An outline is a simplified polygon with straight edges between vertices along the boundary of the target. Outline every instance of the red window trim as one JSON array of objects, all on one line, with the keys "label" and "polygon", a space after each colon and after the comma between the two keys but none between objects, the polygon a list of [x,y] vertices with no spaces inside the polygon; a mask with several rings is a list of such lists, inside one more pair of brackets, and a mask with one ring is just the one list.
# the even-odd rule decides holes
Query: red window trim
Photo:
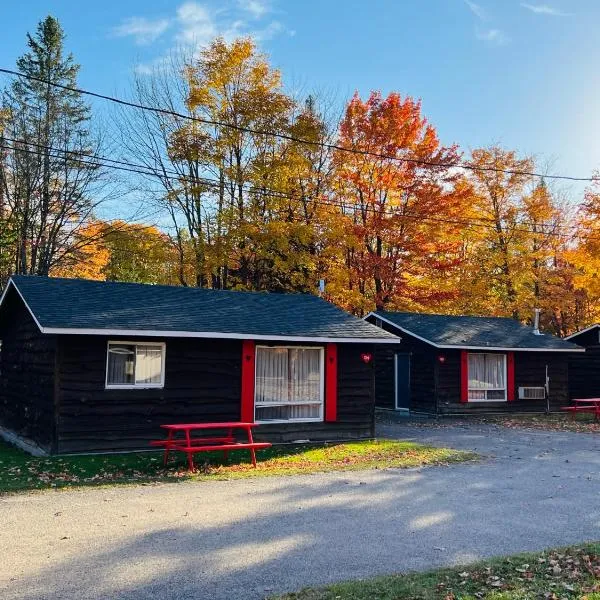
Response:
[{"label": "red window trim", "polygon": [[507,358],[507,401],[511,402],[515,401],[515,352],[509,352],[506,354]]},{"label": "red window trim", "polygon": [[325,360],[326,364],[325,369],[325,422],[337,422],[337,344],[333,343],[327,343],[325,347]]},{"label": "red window trim", "polygon": [[468,403],[468,350],[461,350],[461,384],[460,403]]},{"label": "red window trim", "polygon": [[[506,401],[511,402],[515,401],[515,352],[500,353],[506,357]],[[468,403],[469,399],[468,395],[469,391],[468,360],[469,352],[466,350],[461,350],[461,384],[460,403]]]},{"label": "red window trim", "polygon": [[254,422],[254,411],[255,381],[255,342],[252,340],[244,340],[242,346],[242,366],[241,389],[241,422]]}]

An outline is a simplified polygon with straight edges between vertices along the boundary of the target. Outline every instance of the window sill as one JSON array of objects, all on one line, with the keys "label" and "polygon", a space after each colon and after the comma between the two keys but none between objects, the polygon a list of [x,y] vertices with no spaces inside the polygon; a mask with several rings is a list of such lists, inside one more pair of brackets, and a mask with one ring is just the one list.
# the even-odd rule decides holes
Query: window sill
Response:
[{"label": "window sill", "polygon": [[469,400],[468,399],[467,404],[488,403],[508,403],[507,399],[479,399],[477,400]]},{"label": "window sill", "polygon": [[126,390],[147,389],[164,389],[164,384],[157,384],[153,385],[106,385],[104,390]]},{"label": "window sill", "polygon": [[265,421],[257,420],[255,422],[261,425],[275,424],[294,423],[311,423],[324,422],[324,418],[314,418],[312,419],[296,419],[274,420],[269,420]]}]

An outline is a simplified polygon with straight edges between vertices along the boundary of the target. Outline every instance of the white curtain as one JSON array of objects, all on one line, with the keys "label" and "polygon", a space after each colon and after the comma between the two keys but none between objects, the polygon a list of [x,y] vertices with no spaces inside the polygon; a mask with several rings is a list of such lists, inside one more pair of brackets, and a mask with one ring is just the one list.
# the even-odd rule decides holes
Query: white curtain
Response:
[{"label": "white curtain", "polygon": [[162,348],[159,346],[154,346],[136,345],[136,383],[148,383],[157,384],[161,383],[162,361]]},{"label": "white curtain", "polygon": [[256,355],[256,369],[255,400],[257,412],[256,417],[260,421],[276,420],[315,419],[320,417],[322,401],[321,394],[321,356],[322,350],[318,348],[296,348],[276,347],[270,348],[258,347]]},{"label": "white curtain", "polygon": [[468,354],[469,384],[470,395],[470,399],[486,399],[485,390],[503,390],[506,388],[505,379],[505,355],[499,354]]},{"label": "white curtain", "polygon": [[162,347],[154,345],[110,344],[108,350],[108,364],[107,381],[108,385],[160,384],[163,366],[162,362]]},{"label": "white curtain", "polygon": [[108,358],[108,366],[107,383],[110,385],[122,385],[133,384],[135,380],[135,346],[131,345],[113,345],[109,345]]}]

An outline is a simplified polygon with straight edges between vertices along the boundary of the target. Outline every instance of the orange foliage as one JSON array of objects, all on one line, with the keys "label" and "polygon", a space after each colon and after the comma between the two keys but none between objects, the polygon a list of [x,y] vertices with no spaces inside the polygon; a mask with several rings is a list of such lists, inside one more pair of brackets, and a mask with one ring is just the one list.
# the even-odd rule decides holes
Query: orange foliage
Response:
[{"label": "orange foliage", "polygon": [[[347,290],[343,290],[343,278],[334,292],[337,301],[354,312],[362,313],[375,307],[425,308],[456,292],[444,288],[440,273],[448,274],[460,262],[460,249],[457,226],[452,222],[469,196],[469,185],[451,167],[460,159],[456,146],[445,147],[441,145],[435,130],[421,114],[421,103],[392,92],[386,99],[374,91],[365,102],[355,93],[340,125],[339,145],[359,151],[355,153],[340,151],[333,157],[337,181],[336,195],[339,202],[349,207],[344,211],[347,236],[344,268]],[[415,160],[428,162],[428,166],[418,164]],[[435,286],[428,284],[433,279],[440,284]]]}]

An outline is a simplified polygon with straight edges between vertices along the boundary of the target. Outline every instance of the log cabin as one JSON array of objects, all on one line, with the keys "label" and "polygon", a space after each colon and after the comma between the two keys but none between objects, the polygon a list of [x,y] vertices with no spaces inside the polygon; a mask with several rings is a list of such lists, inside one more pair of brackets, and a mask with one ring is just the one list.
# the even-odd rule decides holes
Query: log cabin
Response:
[{"label": "log cabin", "polygon": [[368,438],[374,435],[374,380],[372,355],[379,344],[398,344],[398,337],[351,315],[314,295],[245,292],[26,276],[11,277],[0,301],[0,431],[4,437],[34,451],[55,454],[143,449],[154,439],[162,437],[160,424],[208,422],[255,421],[260,424],[254,437],[277,443],[300,440],[317,441]]},{"label": "log cabin", "polygon": [[375,352],[376,391],[376,406],[386,409],[438,415],[516,412],[553,412],[569,402],[568,365],[570,356],[584,352],[579,346],[522,324],[510,318],[458,316],[377,311],[365,316],[366,321],[401,337],[400,345],[387,349],[379,346]]},{"label": "log cabin", "polygon": [[569,362],[569,389],[571,398],[600,398],[600,324],[595,324],[565,338],[569,341],[585,348],[585,353],[571,356]]}]

